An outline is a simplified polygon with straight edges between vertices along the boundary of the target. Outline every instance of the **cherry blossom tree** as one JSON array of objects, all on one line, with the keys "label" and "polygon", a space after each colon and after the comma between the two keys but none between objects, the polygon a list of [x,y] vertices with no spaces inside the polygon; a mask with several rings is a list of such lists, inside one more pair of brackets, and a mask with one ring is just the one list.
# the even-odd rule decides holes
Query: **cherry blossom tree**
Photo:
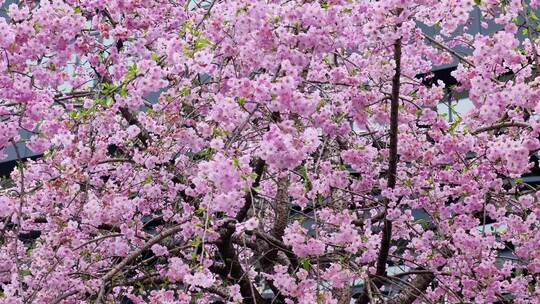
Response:
[{"label": "cherry blossom tree", "polygon": [[[540,24],[535,12],[540,2],[513,0],[327,0],[227,0],[206,2],[179,0],[28,0],[4,5],[8,18],[0,18],[0,150],[13,147],[20,158],[7,186],[0,194],[0,303],[211,303],[218,300],[229,303],[540,303],[540,191],[519,178],[534,169],[530,158],[540,149],[540,107],[538,35]],[[452,93],[467,92],[475,108],[451,122],[436,113],[436,106]],[[432,68],[458,61],[454,87],[433,79]],[[474,10],[478,10],[483,25],[498,28],[492,34],[468,34]],[[42,158],[24,160],[16,143],[22,142]],[[441,34],[427,36],[420,26],[430,26]],[[427,213],[427,221],[413,217],[415,211]],[[397,273],[387,271],[392,264],[407,270]],[[505,247],[513,252],[511,259],[500,255]],[[28,139],[20,138],[21,129],[33,134]],[[488,229],[487,218],[496,223]]]}]

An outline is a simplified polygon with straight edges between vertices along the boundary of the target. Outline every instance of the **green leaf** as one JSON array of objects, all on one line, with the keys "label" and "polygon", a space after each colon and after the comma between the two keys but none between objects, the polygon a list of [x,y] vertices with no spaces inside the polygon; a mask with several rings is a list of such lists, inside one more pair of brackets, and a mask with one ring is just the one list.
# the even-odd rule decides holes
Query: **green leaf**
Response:
[{"label": "green leaf", "polygon": [[191,241],[191,245],[194,247],[199,247],[202,243],[202,242],[201,238],[197,236],[198,237],[196,237]]},{"label": "green leaf", "polygon": [[346,117],[347,114],[345,113],[336,113],[333,117],[333,121],[337,123],[340,123],[344,117]]},{"label": "green leaf", "polygon": [[299,173],[302,177],[304,180],[304,185],[306,190],[311,190],[312,188],[312,184],[309,178],[307,170],[303,164],[300,168],[299,166]]},{"label": "green leaf", "polygon": [[429,222],[425,219],[420,219],[414,222],[418,223],[417,224],[421,225],[424,230],[427,230],[429,227]]},{"label": "green leaf", "polygon": [[238,97],[238,103],[242,108],[246,103],[246,99],[242,97]]},{"label": "green leaf", "polygon": [[74,8],[74,13],[78,14],[82,14],[82,12],[81,8],[78,6]]},{"label": "green leaf", "polygon": [[474,3],[479,6],[481,5],[482,1],[480,0],[474,0]]},{"label": "green leaf", "polygon": [[321,194],[317,194],[316,200],[317,198],[317,203],[318,205],[322,205],[324,202],[324,198]]},{"label": "green leaf", "polygon": [[191,93],[190,87],[186,85],[184,85],[181,90],[180,92],[181,96],[189,96]]},{"label": "green leaf", "polygon": [[[245,180],[251,179],[254,180],[257,178],[257,173],[253,172],[249,173],[242,173],[241,177]],[[246,187],[245,187],[242,189],[246,192],[250,192],[250,189]]]},{"label": "green leaf", "polygon": [[206,211],[206,209],[202,207],[199,208],[193,213],[197,216],[202,216]]},{"label": "green leaf", "polygon": [[102,94],[107,95],[111,94],[111,93],[117,89],[116,85],[109,83],[106,82],[102,84],[103,90],[102,89]]},{"label": "green leaf", "polygon": [[68,113],[69,117],[75,119],[85,117],[89,115],[90,114],[90,110],[88,109],[84,109],[84,108],[78,111],[72,111]]},{"label": "green leaf", "polygon": [[[106,96],[105,99],[98,99],[96,103],[96,105],[102,105],[102,106],[107,108],[111,106],[114,102],[113,98],[110,96]],[[95,106],[91,109],[95,110]]]},{"label": "green leaf", "polygon": [[126,76],[127,79],[130,79],[136,76],[137,72],[137,64],[135,63],[128,68],[128,72]]},{"label": "green leaf", "polygon": [[368,84],[364,83],[360,85],[359,84],[359,89],[362,90],[366,91],[370,89],[370,86]]},{"label": "green leaf", "polygon": [[189,58],[193,58],[194,56],[194,51],[187,47],[184,47],[183,52],[184,55]]},{"label": "green leaf", "polygon": [[224,130],[218,127],[217,127],[213,128],[212,136],[213,135],[215,137],[221,137],[225,135]]},{"label": "green leaf", "polygon": [[203,149],[193,156],[194,161],[195,160],[210,159],[211,157],[214,153],[214,149],[210,148],[207,148]]},{"label": "green leaf", "polygon": [[317,105],[317,111],[320,111],[323,106],[324,106],[328,103],[327,100],[323,99],[321,99],[319,103]]},{"label": "green leaf", "polygon": [[309,271],[311,266],[310,263],[310,262],[309,258],[305,257],[302,257],[300,260],[300,264],[301,264],[303,269],[307,271]]},{"label": "green leaf", "polygon": [[449,133],[453,133],[459,124],[461,123],[462,119],[462,118],[458,116],[456,120],[451,124],[448,131]]},{"label": "green leaf", "polygon": [[180,36],[184,37],[188,30],[191,32],[191,23],[192,22],[189,21],[185,22],[181,30],[180,31]]},{"label": "green leaf", "polygon": [[206,38],[198,38],[195,42],[195,49],[198,50],[199,50],[211,44],[210,40],[209,40]]},{"label": "green leaf", "polygon": [[124,85],[120,90],[120,96],[125,97],[128,95],[128,91],[126,87]]},{"label": "green leaf", "polygon": [[152,56],[152,60],[153,60],[157,62],[160,62],[158,61],[162,58],[156,53],[153,53]]}]

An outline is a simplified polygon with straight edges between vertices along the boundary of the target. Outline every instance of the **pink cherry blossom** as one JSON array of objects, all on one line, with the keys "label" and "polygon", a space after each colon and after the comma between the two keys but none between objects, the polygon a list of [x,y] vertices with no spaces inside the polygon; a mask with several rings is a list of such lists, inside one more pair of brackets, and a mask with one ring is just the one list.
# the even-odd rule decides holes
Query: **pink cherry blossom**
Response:
[{"label": "pink cherry blossom", "polygon": [[540,143],[539,1],[405,0],[258,1],[238,0],[214,1],[97,0],[0,1],[0,156],[9,170],[0,181],[0,304],[23,303],[178,303],[359,303],[540,303],[540,226],[540,191],[537,180]]}]

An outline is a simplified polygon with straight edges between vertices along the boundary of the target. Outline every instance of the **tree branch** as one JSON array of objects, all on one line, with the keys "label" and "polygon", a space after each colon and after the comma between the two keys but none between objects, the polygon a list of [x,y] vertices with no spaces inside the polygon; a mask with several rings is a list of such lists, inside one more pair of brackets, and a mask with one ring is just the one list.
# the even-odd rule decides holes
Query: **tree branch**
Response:
[{"label": "tree branch", "polygon": [[435,275],[431,272],[421,274],[417,275],[411,282],[401,289],[400,293],[396,296],[388,301],[387,304],[412,304],[417,298],[422,296],[422,294],[427,288],[435,278]]},{"label": "tree branch", "polygon": [[138,127],[140,131],[139,135],[137,136],[138,138],[142,143],[145,147],[148,147],[148,143],[149,135],[145,128],[144,127],[140,122],[131,112],[127,107],[120,107],[119,109],[122,116],[130,125],[134,125]]},{"label": "tree branch", "polygon": [[489,126],[482,127],[475,130],[471,132],[472,135],[476,135],[483,132],[499,129],[501,128],[514,127],[528,128],[531,129],[531,127],[529,124],[522,122],[501,122],[503,123],[499,123]]},{"label": "tree branch", "polygon": [[[398,127],[399,105],[400,78],[401,74],[401,38],[395,42],[394,47],[395,73],[392,82],[391,112],[390,115],[390,132],[389,155],[388,182],[387,186],[392,189],[395,188],[397,178],[398,146]],[[377,266],[376,271],[377,275],[386,275],[386,266],[390,245],[392,230],[392,222],[385,218],[384,223],[383,237],[381,241],[379,256],[377,262]]]},{"label": "tree branch", "polygon": [[[399,101],[401,70],[402,41],[400,37],[394,44],[394,50],[395,72],[392,81],[391,108],[390,111],[390,131],[388,179],[387,187],[391,189],[395,188],[397,177],[397,172],[398,154],[397,150],[398,146],[398,131]],[[386,266],[389,252],[392,233],[392,222],[386,218],[384,220],[383,234],[381,240],[379,252],[376,265],[376,276],[386,276]],[[369,298],[366,287],[362,295],[358,300],[358,303],[365,304],[369,302]],[[375,280],[376,287],[380,287],[382,284],[379,280]]]},{"label": "tree branch", "polygon": [[100,288],[96,302],[97,304],[103,303],[103,299],[108,282],[110,280],[127,265],[134,260],[144,251],[148,249],[153,245],[158,243],[167,237],[172,235],[182,230],[183,226],[179,224],[169,229],[164,231],[153,237],[146,243],[140,248],[133,252],[127,256],[118,264],[103,276],[101,280],[102,282],[101,288]]},{"label": "tree branch", "polygon": [[78,293],[78,291],[77,290],[73,290],[63,294],[52,301],[51,304],[57,304],[61,302],[69,297]]},{"label": "tree branch", "polygon": [[[265,302],[261,295],[244,271],[240,263],[235,249],[233,244],[232,235],[234,232],[234,226],[228,225],[221,231],[221,242],[217,246],[219,252],[223,260],[228,271],[227,276],[232,279],[240,285],[240,291],[244,299],[244,303],[251,304],[261,304]],[[236,220],[241,223],[246,217],[249,209],[253,205],[253,200],[258,194],[253,190],[259,186],[264,171],[265,163],[262,159],[259,158],[255,160],[254,170],[257,175],[250,192],[246,194],[244,205],[236,215]]]},{"label": "tree branch", "polygon": [[[289,208],[288,183],[288,178],[282,177],[278,179],[275,212],[274,224],[271,231],[272,238],[281,242],[288,222]],[[264,271],[269,271],[276,261],[279,248],[267,241],[268,246],[261,246],[269,248],[262,248],[266,252],[261,260]]]},{"label": "tree branch", "polygon": [[475,66],[474,64],[458,53],[450,48],[437,41],[432,37],[428,35],[424,34],[423,35],[425,39],[426,39],[440,48],[449,53],[455,57],[459,60],[465,63],[474,68]]}]

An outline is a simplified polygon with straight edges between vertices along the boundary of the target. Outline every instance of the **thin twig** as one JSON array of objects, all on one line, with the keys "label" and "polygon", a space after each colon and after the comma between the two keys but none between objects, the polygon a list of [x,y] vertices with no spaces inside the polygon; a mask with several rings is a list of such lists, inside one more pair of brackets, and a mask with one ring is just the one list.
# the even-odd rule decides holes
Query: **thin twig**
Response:
[{"label": "thin twig", "polygon": [[198,23],[195,28],[195,31],[198,31],[200,27],[206,18],[207,19],[210,15],[211,11],[215,4],[218,0],[212,0],[210,5],[209,7],[202,18]]},{"label": "thin twig", "polygon": [[423,37],[432,43],[436,45],[442,49],[449,53],[461,61],[465,63],[474,68],[475,66],[474,64],[458,53],[450,48],[437,41],[432,37],[428,35],[424,34],[423,33]]}]

